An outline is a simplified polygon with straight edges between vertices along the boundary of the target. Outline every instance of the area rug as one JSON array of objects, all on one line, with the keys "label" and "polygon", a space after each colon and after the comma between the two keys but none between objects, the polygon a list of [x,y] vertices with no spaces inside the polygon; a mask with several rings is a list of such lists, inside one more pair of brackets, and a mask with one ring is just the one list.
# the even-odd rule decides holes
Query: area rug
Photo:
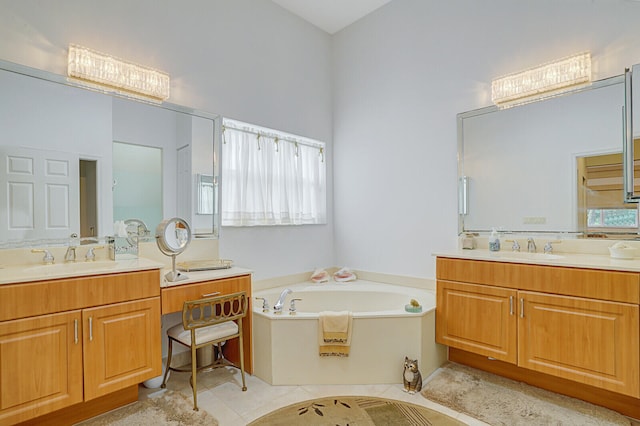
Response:
[{"label": "area rug", "polygon": [[359,396],[344,396],[342,397],[329,397],[304,401],[278,409],[250,423],[249,426],[274,426],[321,425],[396,426],[426,426],[431,425],[456,426],[464,424],[439,412],[417,405],[389,399]]},{"label": "area rug", "polygon": [[167,390],[149,398],[126,406],[81,423],[78,425],[87,426],[147,426],[151,425],[160,426],[214,426],[218,425],[217,420],[204,410],[194,411],[192,399],[186,397],[180,393]]},{"label": "area rug", "polygon": [[458,364],[448,363],[433,374],[424,385],[421,393],[425,398],[493,425],[600,425],[630,425],[632,421],[617,412],[576,399],[557,394],[522,383]]}]

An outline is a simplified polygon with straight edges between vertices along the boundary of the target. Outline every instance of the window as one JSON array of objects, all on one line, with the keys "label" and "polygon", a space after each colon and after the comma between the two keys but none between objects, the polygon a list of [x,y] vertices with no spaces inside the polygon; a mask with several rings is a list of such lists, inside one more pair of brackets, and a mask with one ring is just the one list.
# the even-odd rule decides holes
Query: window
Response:
[{"label": "window", "polygon": [[587,214],[587,224],[589,228],[638,228],[638,215],[636,209],[627,209],[621,208],[619,209],[588,209]]},{"label": "window", "polygon": [[578,162],[578,171],[582,170],[582,186],[579,190],[578,198],[583,200],[583,208],[579,209],[580,213],[586,211],[586,228],[589,233],[619,233],[636,232],[638,227],[638,211],[635,205],[625,204],[622,195],[623,187],[622,153],[610,153],[579,157]]},{"label": "window", "polygon": [[222,193],[222,226],[290,225],[317,224],[326,222],[326,183],[325,144],[320,142],[232,120],[224,119],[221,157]]}]

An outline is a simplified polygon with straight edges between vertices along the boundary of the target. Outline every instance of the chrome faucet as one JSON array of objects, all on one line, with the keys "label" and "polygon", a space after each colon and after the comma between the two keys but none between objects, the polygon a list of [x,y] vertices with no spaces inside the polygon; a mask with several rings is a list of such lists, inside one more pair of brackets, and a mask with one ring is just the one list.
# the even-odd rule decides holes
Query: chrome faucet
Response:
[{"label": "chrome faucet", "polygon": [[95,247],[90,247],[87,251],[85,255],[85,261],[95,261],[96,257],[94,250],[102,249],[105,247],[103,246],[97,246]]},{"label": "chrome faucet", "polygon": [[298,301],[302,301],[302,299],[300,298],[292,298],[290,302],[289,315],[295,315],[297,310],[295,302]]},{"label": "chrome faucet", "polygon": [[274,306],[274,313],[278,314],[282,312],[282,309],[284,305],[284,301],[285,301],[287,295],[292,293],[292,290],[288,288],[285,288],[281,293],[277,301]]},{"label": "chrome faucet", "polygon": [[65,262],[75,262],[76,260],[76,249],[79,244],[80,244],[80,240],[77,234],[73,232],[70,236],[69,243],[64,259]]},{"label": "chrome faucet", "polygon": [[64,259],[65,262],[75,262],[76,260],[76,247],[74,246],[68,246]]},{"label": "chrome faucet", "polygon": [[506,242],[512,242],[512,246],[511,248],[513,252],[519,252],[521,248],[517,240],[513,239],[515,240],[506,240]]},{"label": "chrome faucet", "polygon": [[262,312],[268,312],[269,310],[269,304],[266,298],[258,297],[255,298],[258,300],[262,300]]},{"label": "chrome faucet", "polygon": [[43,262],[44,264],[48,265],[53,264],[55,260],[54,257],[49,250],[45,249],[32,249],[31,252],[34,253],[44,253]]},{"label": "chrome faucet", "polygon": [[527,251],[530,253],[535,253],[537,249],[536,245],[533,238],[531,237],[530,236],[527,240]]},{"label": "chrome faucet", "polygon": [[545,245],[543,249],[544,253],[547,254],[552,254],[553,252],[553,245],[551,244],[561,243],[560,239],[556,241],[548,241]]}]

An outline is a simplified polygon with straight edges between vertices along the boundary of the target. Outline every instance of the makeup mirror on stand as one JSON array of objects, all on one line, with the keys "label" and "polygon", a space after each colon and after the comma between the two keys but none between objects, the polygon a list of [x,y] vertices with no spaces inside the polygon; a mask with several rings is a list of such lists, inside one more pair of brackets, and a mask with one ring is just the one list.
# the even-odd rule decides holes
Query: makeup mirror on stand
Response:
[{"label": "makeup mirror on stand", "polygon": [[172,218],[161,222],[156,229],[156,242],[161,252],[166,255],[172,257],[172,270],[164,275],[167,281],[172,282],[187,279],[187,276],[176,270],[176,256],[184,251],[187,247],[191,240],[191,230],[188,224],[184,219],[178,218]]}]

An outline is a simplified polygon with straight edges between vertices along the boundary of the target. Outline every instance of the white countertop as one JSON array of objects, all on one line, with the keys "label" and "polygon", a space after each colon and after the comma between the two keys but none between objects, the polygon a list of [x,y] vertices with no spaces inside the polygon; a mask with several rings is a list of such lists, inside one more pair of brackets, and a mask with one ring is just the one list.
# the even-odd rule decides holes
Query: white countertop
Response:
[{"label": "white countertop", "polygon": [[18,283],[85,276],[109,274],[146,270],[159,269],[163,268],[165,264],[143,258],[120,260],[115,261],[111,260],[100,260],[92,262],[87,262],[81,261],[69,263],[57,263],[49,265],[42,264],[32,265],[0,265],[0,285]]},{"label": "white countertop", "polygon": [[640,272],[640,259],[616,259],[607,255],[593,254],[556,253],[549,255],[542,253],[514,252],[506,250],[495,252],[483,249],[465,250],[459,249],[432,253],[434,256],[439,257],[514,263],[569,267],[622,271]]},{"label": "white countertop", "polygon": [[164,277],[166,273],[171,271],[171,268],[163,269],[161,287],[168,287],[213,280],[252,274],[252,270],[234,266],[230,268],[213,270],[200,271],[182,272],[180,273],[188,278],[182,280],[171,282],[166,281]]}]

